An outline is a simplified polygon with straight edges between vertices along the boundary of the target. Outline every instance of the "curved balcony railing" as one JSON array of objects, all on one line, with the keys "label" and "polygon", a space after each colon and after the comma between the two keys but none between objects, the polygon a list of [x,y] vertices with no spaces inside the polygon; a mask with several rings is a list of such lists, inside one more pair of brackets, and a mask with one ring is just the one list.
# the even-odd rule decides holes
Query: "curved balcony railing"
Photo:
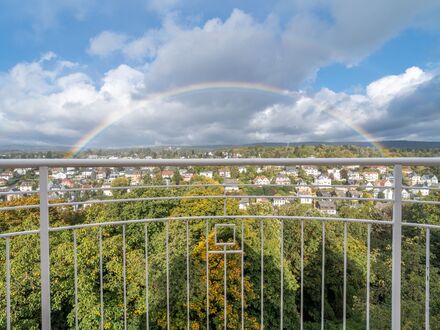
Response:
[{"label": "curved balcony railing", "polygon": [[[197,328],[281,328],[303,328],[311,318],[318,319],[322,330],[326,327],[326,287],[329,280],[326,276],[326,263],[329,259],[329,239],[339,239],[342,265],[340,315],[332,316],[345,329],[350,327],[350,315],[355,300],[362,301],[365,328],[370,329],[371,310],[370,305],[372,254],[372,227],[383,228],[391,232],[391,294],[390,329],[401,328],[402,246],[402,227],[410,227],[424,230],[425,240],[424,318],[422,324],[427,330],[431,322],[430,297],[431,285],[439,286],[430,282],[431,232],[440,229],[440,218],[438,223],[402,222],[403,204],[440,205],[438,200],[414,198],[402,200],[402,190],[415,188],[403,184],[402,168],[411,166],[440,167],[440,158],[307,159],[216,159],[98,160],[0,160],[0,169],[33,168],[38,171],[38,188],[24,191],[0,191],[0,196],[23,196],[38,195],[33,204],[0,206],[0,217],[9,212],[29,211],[39,212],[39,228],[16,231],[7,230],[0,233],[0,239],[4,241],[4,278],[5,316],[3,322],[7,329],[14,327],[12,296],[14,285],[11,268],[15,265],[10,246],[21,236],[37,237],[39,244],[39,282],[37,289],[41,295],[41,329],[58,328],[51,320],[51,301],[63,287],[53,282],[51,267],[60,268],[51,257],[52,244],[56,244],[55,234],[71,233],[71,250],[73,278],[72,312],[66,322],[71,328],[80,328],[83,315],[89,311],[82,310],[79,292],[85,266],[79,262],[85,258],[78,250],[84,230],[96,236],[96,245],[89,253],[96,252],[96,272],[90,272],[92,289],[100,299],[96,302],[95,324],[102,329],[111,327],[106,309],[106,281],[111,271],[107,264],[105,240],[119,235],[122,241],[116,245],[122,258],[120,266],[122,292],[120,305],[110,307],[121,311],[120,324],[125,329],[130,328],[130,318],[143,314],[142,326],[149,328],[191,328],[197,320]],[[63,188],[54,189],[49,187],[51,170],[55,168],[105,167],[120,168],[160,167],[273,166],[304,166],[385,166],[392,171],[393,185],[387,188],[394,192],[387,198],[328,195],[316,196],[316,190],[341,188],[367,191],[386,188],[382,186],[359,184],[320,185],[316,184],[265,184],[266,188],[283,188],[287,193],[281,196],[272,192],[255,194],[252,189],[263,186],[251,183],[214,183],[156,184]],[[127,219],[101,219],[95,222],[89,217],[87,222],[56,225],[51,223],[51,211],[57,209],[78,211],[93,205],[107,206],[170,201],[183,208],[195,206],[191,201],[218,201],[223,204],[222,210],[206,208],[190,209],[185,213]],[[387,203],[392,205],[392,213],[388,219],[376,219],[338,216],[336,209],[325,209],[297,214],[282,211],[286,204],[299,203],[304,199],[311,199],[311,209],[321,201],[330,201],[352,205],[356,203]],[[365,234],[366,250],[363,257],[365,280],[362,298],[348,290],[349,280],[351,227]],[[143,291],[141,312],[134,310],[130,283],[135,275],[126,276],[133,263],[141,263],[144,270],[142,282],[136,277],[136,283]],[[314,291],[307,284],[306,264],[320,262],[319,282],[321,286]],[[110,193],[97,199],[84,199],[83,194],[105,190]],[[143,260],[128,255],[134,245],[144,250]],[[152,191],[148,196],[127,197],[126,191]],[[340,236],[326,237],[326,228],[332,224]],[[437,185],[420,188],[435,194],[440,189]],[[310,301],[319,312],[312,315],[307,305]],[[258,215],[248,203],[264,208]],[[310,189],[304,194],[295,194],[298,187]],[[165,195],[153,196],[156,191],[173,191]],[[163,238],[160,248],[152,246],[153,236],[156,243]],[[245,200],[247,209],[238,208],[240,200]],[[317,235],[320,243],[311,248],[309,242],[317,242]],[[274,206],[265,208],[261,206],[268,202]],[[18,249],[36,249],[28,245]],[[113,228],[110,235],[107,228]]]}]

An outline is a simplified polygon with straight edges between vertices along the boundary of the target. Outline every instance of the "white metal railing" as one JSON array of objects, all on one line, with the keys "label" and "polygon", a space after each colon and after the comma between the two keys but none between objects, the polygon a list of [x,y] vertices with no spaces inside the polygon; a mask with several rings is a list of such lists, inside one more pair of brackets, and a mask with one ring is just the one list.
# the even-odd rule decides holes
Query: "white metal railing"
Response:
[{"label": "white metal railing", "polygon": [[[207,293],[206,306],[207,313],[206,328],[210,328],[209,311],[209,255],[219,253],[224,255],[224,328],[227,329],[226,262],[228,254],[241,254],[241,328],[244,329],[244,291],[243,287],[244,269],[244,234],[243,219],[260,219],[261,252],[260,327],[264,328],[264,220],[275,219],[280,220],[281,228],[280,253],[282,260],[280,266],[280,328],[283,329],[284,279],[284,221],[294,220],[300,221],[301,229],[300,254],[301,258],[300,281],[300,326],[303,330],[304,303],[304,221],[317,220],[322,222],[321,297],[321,328],[324,329],[324,310],[326,223],[328,221],[340,221],[344,223],[343,234],[343,314],[342,321],[343,329],[347,328],[347,227],[349,223],[362,223],[367,225],[366,329],[370,328],[370,276],[371,228],[372,224],[392,226],[392,311],[391,319],[392,329],[401,329],[401,278],[402,226],[426,228],[425,328],[429,330],[430,318],[430,275],[430,230],[440,230],[440,225],[402,222],[402,203],[417,203],[439,205],[438,201],[402,200],[402,188],[411,188],[402,185],[402,166],[440,166],[440,158],[367,158],[340,159],[336,158],[324,159],[308,158],[306,159],[168,159],[134,160],[92,160],[80,159],[68,160],[62,159],[0,160],[0,168],[39,168],[39,191],[13,192],[18,195],[39,193],[39,205],[32,205],[1,207],[0,212],[24,209],[38,208],[40,213],[39,229],[17,232],[0,233],[0,238],[6,241],[6,319],[7,329],[11,329],[11,277],[10,242],[15,236],[30,235],[39,235],[40,241],[41,297],[41,327],[49,330],[51,326],[51,293],[49,242],[50,233],[68,230],[73,232],[75,328],[78,328],[78,302],[77,229],[99,227],[100,317],[100,327],[104,329],[104,312],[102,230],[105,226],[122,226],[123,250],[123,288],[124,328],[127,328],[126,234],[126,226],[132,224],[145,224],[145,261],[146,273],[145,284],[146,324],[149,328],[149,286],[148,223],[157,222],[165,222],[166,270],[166,327],[170,329],[170,304],[169,243],[168,222],[174,220],[185,221],[186,229],[186,279],[187,327],[190,328],[190,313],[188,223],[192,220],[206,220],[206,238],[209,236],[211,222],[223,219],[241,219],[241,236],[240,249],[228,250],[226,244],[219,244],[222,250],[212,250],[206,240],[206,289]],[[333,217],[266,215],[253,215],[227,214],[226,203],[228,199],[251,198],[276,198],[281,196],[226,194],[226,189],[222,195],[164,196],[137,198],[127,198],[55,203],[48,201],[51,191],[48,187],[49,167],[100,167],[227,166],[238,166],[240,165],[328,165],[343,166],[350,165],[371,166],[376,165],[393,166],[394,184],[393,199],[307,196],[313,199],[356,201],[391,202],[393,206],[392,221]],[[139,219],[78,224],[69,226],[51,227],[49,221],[49,209],[54,207],[77,206],[87,204],[102,204],[147,201],[181,200],[182,199],[224,199],[224,215],[191,216]],[[136,189],[206,187],[251,187],[255,184],[194,184],[192,185],[145,185],[124,187],[76,188],[56,190],[65,193],[83,191]],[[306,185],[312,188],[348,187],[361,188],[372,188],[376,186],[354,185]],[[438,192],[439,188],[432,187],[428,189]],[[292,199],[305,197],[288,196]]]}]

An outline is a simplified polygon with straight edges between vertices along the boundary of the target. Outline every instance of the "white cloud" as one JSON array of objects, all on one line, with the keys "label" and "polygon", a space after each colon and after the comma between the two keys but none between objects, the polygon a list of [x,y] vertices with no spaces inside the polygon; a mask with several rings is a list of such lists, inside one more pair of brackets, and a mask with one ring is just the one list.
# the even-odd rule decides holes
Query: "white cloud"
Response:
[{"label": "white cloud", "polygon": [[367,89],[367,93],[370,98],[374,99],[376,103],[381,104],[388,102],[399,95],[410,92],[417,88],[417,86],[433,78],[432,75],[424,71],[417,67],[411,67],[406,70],[405,73],[398,75],[391,75],[378,80],[368,85]]},{"label": "white cloud", "polygon": [[98,35],[90,39],[90,43],[88,51],[91,55],[103,56],[107,56],[121,49],[125,44],[128,39],[126,35],[109,31],[103,31]]},{"label": "white cloud", "polygon": [[287,141],[360,140],[358,133],[352,129],[353,125],[362,126],[381,139],[393,139],[398,138],[439,139],[438,125],[440,120],[438,115],[440,75],[426,72],[418,68],[410,68],[403,74],[384,77],[370,84],[363,94],[338,93],[325,88],[314,94],[304,93],[291,93],[292,99],[268,95],[230,91],[218,91],[184,96],[179,98],[161,99],[151,102],[140,101],[139,97],[145,89],[145,76],[148,72],[143,72],[127,65],[121,65],[107,72],[98,87],[88,75],[75,66],[59,70],[58,62],[36,61],[31,63],[21,63],[0,77],[0,145],[11,144],[58,144],[71,145],[88,131],[111,116],[120,120],[94,140],[94,146],[144,145],[163,144],[192,144],[247,143],[259,141]]},{"label": "white cloud", "polygon": [[[365,10],[353,10],[353,17],[348,16],[341,0],[328,4],[329,18],[315,16],[308,5],[297,5],[305,10],[283,23],[274,14],[261,21],[240,10],[234,10],[227,19],[213,18],[198,26],[179,23],[171,15],[165,18],[161,27],[147,32],[137,39],[120,33],[105,31],[90,40],[89,53],[98,56],[106,56],[120,52],[125,58],[125,63],[119,63],[105,73],[100,81],[93,81],[78,64],[56,58],[55,54],[49,53],[33,63],[18,63],[9,72],[0,74],[0,144],[17,143],[31,143],[72,144],[88,131],[113,114],[121,120],[94,140],[95,145],[108,146],[120,145],[249,143],[257,140],[274,141],[336,140],[359,138],[349,125],[360,125],[383,139],[412,137],[438,139],[439,78],[438,74],[413,67],[400,74],[384,77],[366,86],[366,92],[338,93],[325,88],[314,94],[295,92],[307,79],[311,79],[322,66],[337,62],[353,66],[412,20],[417,13],[410,10],[414,1],[404,0],[402,19],[391,18],[381,29],[376,28],[376,16],[380,22],[393,13],[393,7],[374,1],[365,5]],[[233,90],[213,91],[180,96],[145,104],[138,101],[140,97],[187,84],[229,80],[273,85],[292,91],[293,99],[264,94]]]}]

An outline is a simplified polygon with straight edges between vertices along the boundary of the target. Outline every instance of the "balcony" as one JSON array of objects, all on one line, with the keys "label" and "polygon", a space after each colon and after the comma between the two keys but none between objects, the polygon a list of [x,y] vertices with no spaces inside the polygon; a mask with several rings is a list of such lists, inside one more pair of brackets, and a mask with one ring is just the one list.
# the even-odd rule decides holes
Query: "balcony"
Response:
[{"label": "balcony", "polygon": [[[432,298],[440,292],[438,254],[440,219],[434,209],[440,205],[437,185],[423,187],[432,198],[423,198],[419,192],[410,198],[403,192],[418,189],[405,184],[406,169],[418,167],[435,168],[440,166],[440,158],[310,159],[185,159],[173,160],[0,160],[0,169],[9,170],[24,168],[37,175],[39,188],[0,192],[0,197],[8,195],[11,201],[0,204],[1,247],[0,295],[3,302],[0,328],[152,329],[337,329],[403,329],[437,328],[440,316],[438,301]],[[318,185],[305,182],[259,183],[203,178],[186,182],[172,177],[179,169],[190,169],[195,172],[212,174],[221,169],[225,179],[227,169],[238,169],[266,167],[268,172],[305,165],[337,168],[382,166],[388,173],[393,185],[342,184]],[[119,184],[61,187],[55,185],[55,171],[88,177],[96,169],[114,171],[123,168],[136,168],[149,177],[156,175],[160,180],[146,183],[120,180]],[[392,191],[379,197],[370,193],[375,189]],[[375,210],[363,218],[361,210]],[[339,194],[344,189],[352,193]]]}]

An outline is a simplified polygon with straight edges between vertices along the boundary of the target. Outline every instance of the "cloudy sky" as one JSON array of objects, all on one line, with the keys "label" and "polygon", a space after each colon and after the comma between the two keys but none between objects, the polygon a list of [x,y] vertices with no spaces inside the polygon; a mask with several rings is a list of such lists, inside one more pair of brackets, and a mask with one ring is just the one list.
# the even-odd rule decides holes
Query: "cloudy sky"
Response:
[{"label": "cloudy sky", "polygon": [[[406,139],[440,141],[440,2],[436,0],[251,0],[247,1],[231,0],[216,1],[198,0],[111,0],[104,2],[96,0],[21,0],[0,2],[0,146],[19,145],[72,146],[82,139],[86,147],[165,145],[239,144],[259,142],[338,141],[362,141],[373,137],[379,140]],[[192,85],[204,86],[208,83],[222,82],[222,88],[210,89],[200,88],[178,95],[166,92]],[[264,88],[236,88],[237,83],[256,84]],[[282,90],[281,95],[268,90]]]}]

